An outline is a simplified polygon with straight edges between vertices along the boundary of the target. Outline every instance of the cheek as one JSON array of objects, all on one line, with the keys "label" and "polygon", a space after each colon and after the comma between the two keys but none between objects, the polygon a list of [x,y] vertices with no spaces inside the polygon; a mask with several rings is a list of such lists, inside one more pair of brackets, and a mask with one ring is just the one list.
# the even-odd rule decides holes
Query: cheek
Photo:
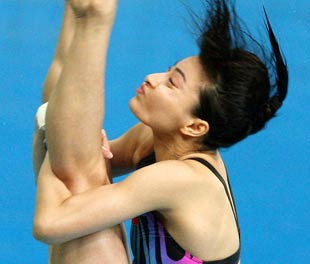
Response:
[{"label": "cheek", "polygon": [[162,131],[166,131],[174,129],[181,123],[179,122],[181,114],[174,100],[170,100],[159,98],[155,95],[147,98],[143,98],[143,100],[139,100],[139,99],[135,97],[130,100],[129,106],[134,115],[142,122],[147,125],[151,127],[155,130]]},{"label": "cheek", "polygon": [[135,97],[130,101],[129,105],[131,110],[138,119],[142,122],[156,130],[164,131],[168,132],[174,131],[182,127],[188,120],[191,116],[191,110],[188,97],[175,95],[169,96],[156,93],[143,98],[139,98]]}]

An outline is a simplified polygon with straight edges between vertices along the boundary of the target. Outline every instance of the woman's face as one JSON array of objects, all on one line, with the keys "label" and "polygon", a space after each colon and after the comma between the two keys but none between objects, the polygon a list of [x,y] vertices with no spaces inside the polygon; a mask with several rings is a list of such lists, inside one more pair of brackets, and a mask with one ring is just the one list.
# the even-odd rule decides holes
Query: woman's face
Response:
[{"label": "woman's face", "polygon": [[188,123],[193,118],[192,113],[193,107],[199,102],[199,93],[201,88],[206,82],[206,77],[204,73],[198,57],[189,57],[179,62],[174,66],[170,68],[167,72],[151,74],[147,76],[143,84],[137,89],[137,93],[135,97],[130,100],[130,108],[140,121],[151,127],[153,130],[163,132],[174,132]]}]

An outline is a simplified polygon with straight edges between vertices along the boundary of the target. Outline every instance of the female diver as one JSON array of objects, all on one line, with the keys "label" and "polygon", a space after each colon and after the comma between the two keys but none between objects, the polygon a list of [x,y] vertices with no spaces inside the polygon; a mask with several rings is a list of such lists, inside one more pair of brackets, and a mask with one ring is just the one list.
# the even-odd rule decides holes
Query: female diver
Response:
[{"label": "female diver", "polygon": [[139,168],[122,182],[111,184],[106,180],[106,162],[101,151],[101,118],[103,113],[102,80],[99,76],[105,65],[105,53],[96,51],[95,47],[102,45],[102,36],[111,31],[104,28],[112,16],[105,10],[107,3],[114,2],[112,14],[116,7],[115,1],[70,1],[78,20],[73,45],[78,51],[79,62],[73,60],[75,52],[69,54],[59,81],[49,100],[46,119],[47,152],[38,177],[37,198],[34,222],[34,234],[37,239],[52,245],[67,243],[115,226],[128,219],[133,219],[131,242],[135,263],[199,263],[236,264],[240,262],[240,232],[236,210],[225,166],[218,150],[232,145],[261,130],[281,106],[286,96],[288,81],[288,70],[266,15],[266,24],[272,49],[270,58],[265,48],[255,40],[240,24],[234,8],[234,1],[216,0],[208,2],[207,15],[199,43],[200,55],[183,59],[166,72],[148,75],[130,103],[131,110],[143,124],[139,124],[117,140],[110,142],[114,157],[111,161],[112,168],[132,168],[135,164]]}]

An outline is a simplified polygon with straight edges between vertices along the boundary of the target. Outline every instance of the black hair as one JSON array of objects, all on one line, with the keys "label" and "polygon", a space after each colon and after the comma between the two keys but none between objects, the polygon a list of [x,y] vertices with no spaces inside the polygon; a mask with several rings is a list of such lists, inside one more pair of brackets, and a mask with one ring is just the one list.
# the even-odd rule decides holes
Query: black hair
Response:
[{"label": "black hair", "polygon": [[235,9],[235,1],[215,0],[206,0],[207,6],[207,11],[200,36],[198,41],[200,50],[199,58],[210,84],[201,89],[199,103],[193,110],[193,114],[209,123],[210,129],[203,139],[204,149],[214,149],[228,147],[261,130],[270,119],[275,116],[286,96],[288,84],[288,72],[286,62],[282,55],[265,10],[265,23],[271,46],[271,51],[258,42],[249,32],[244,24],[237,15]]}]

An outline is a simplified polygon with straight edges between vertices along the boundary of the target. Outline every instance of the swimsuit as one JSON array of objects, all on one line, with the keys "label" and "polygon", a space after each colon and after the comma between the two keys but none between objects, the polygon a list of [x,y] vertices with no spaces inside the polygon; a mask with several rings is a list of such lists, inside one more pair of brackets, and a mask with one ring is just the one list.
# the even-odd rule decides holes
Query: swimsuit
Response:
[{"label": "swimsuit", "polygon": [[[213,264],[238,264],[240,257],[240,248],[232,255],[225,259],[214,261],[203,261],[191,255],[191,254],[180,247],[167,231],[160,221],[156,212],[149,212],[133,219],[132,218],[131,237],[131,245],[134,257],[133,264]],[[234,198],[231,199],[229,195],[228,189],[224,180],[214,167],[205,160],[198,158],[190,158],[203,164],[209,168],[221,182],[223,185],[233,211],[239,234],[239,241],[240,239],[240,233],[237,215],[233,209]],[[152,155],[140,161],[138,165],[138,169],[151,164],[155,162],[155,155]],[[230,184],[228,180],[229,188],[230,190]]]}]

